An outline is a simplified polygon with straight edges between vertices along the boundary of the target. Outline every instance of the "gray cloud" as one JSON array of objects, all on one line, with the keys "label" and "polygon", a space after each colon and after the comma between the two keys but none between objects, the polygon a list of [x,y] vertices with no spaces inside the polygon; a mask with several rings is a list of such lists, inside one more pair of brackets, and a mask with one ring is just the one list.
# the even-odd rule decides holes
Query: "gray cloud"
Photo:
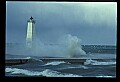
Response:
[{"label": "gray cloud", "polygon": [[[37,37],[41,40],[47,43],[47,42],[52,43],[56,42],[59,38],[61,36],[68,33],[76,36],[82,39],[82,42],[85,44],[116,44],[116,26],[117,20],[116,22],[117,14],[117,5],[116,3],[106,4],[96,4],[90,3],[92,4],[80,3],[54,3],[32,2],[14,2],[8,1],[7,4],[7,11],[6,15],[7,17],[6,34],[7,42],[24,42],[25,40],[26,29],[27,25],[27,21],[31,15],[35,18],[36,22],[36,27]],[[16,39],[14,38],[18,38],[19,36],[19,41]]]}]

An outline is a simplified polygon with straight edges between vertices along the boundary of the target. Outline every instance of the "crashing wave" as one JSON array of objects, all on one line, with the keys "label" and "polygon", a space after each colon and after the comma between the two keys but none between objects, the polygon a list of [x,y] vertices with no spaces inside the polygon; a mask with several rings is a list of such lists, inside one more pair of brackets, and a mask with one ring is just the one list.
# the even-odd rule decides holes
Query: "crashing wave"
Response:
[{"label": "crashing wave", "polygon": [[31,71],[23,69],[13,68],[7,68],[6,67],[5,72],[9,73],[8,72],[12,74],[22,74],[30,76],[39,76],[43,75],[41,76],[52,77],[82,77],[82,76],[71,74],[65,74],[55,71],[48,69],[44,70],[41,72],[35,71]]},{"label": "crashing wave", "polygon": [[61,61],[52,61],[54,62],[48,62],[46,65],[45,63],[45,67],[47,65],[57,65],[62,64],[67,62]]},{"label": "crashing wave", "polygon": [[88,60],[87,59],[85,63],[84,61],[84,65],[112,65],[117,63],[115,62],[100,62],[95,60],[89,59]]}]

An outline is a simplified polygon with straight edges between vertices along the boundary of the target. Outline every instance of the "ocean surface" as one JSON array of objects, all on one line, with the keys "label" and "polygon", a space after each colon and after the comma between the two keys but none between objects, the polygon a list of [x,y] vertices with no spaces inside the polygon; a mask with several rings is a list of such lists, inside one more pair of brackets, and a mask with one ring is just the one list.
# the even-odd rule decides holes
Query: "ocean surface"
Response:
[{"label": "ocean surface", "polygon": [[[6,64],[5,69],[5,76],[12,77],[88,77],[105,78],[115,78],[116,76],[116,54],[114,53],[88,53],[84,56],[83,54],[81,57],[78,58],[85,59],[87,60],[83,63],[85,64],[74,63],[76,64],[63,61],[54,61],[44,62],[39,59],[43,57],[41,57],[36,55],[23,55],[12,53],[7,52],[6,55],[6,59],[12,58],[12,59],[16,58],[29,59],[31,60],[31,62],[24,64],[8,66]],[[96,59],[101,59],[100,61],[98,60],[93,60]]]},{"label": "ocean surface", "polygon": [[[45,63],[47,62],[42,62],[39,57],[21,57],[17,55],[16,57],[14,56],[16,55],[9,57],[13,59],[14,58],[30,59],[33,60],[29,63],[18,65],[6,66],[5,69],[5,76],[29,76],[46,77],[100,77],[111,78],[116,77],[116,61],[115,54],[90,54],[91,56],[91,58],[86,59],[86,60],[83,65],[79,64],[74,64],[74,63],[72,64],[68,62],[62,61],[52,61]],[[106,59],[103,58],[101,61],[94,60],[95,56],[98,56],[99,58],[100,55],[104,57],[106,55],[107,60],[108,58],[110,59],[106,61]],[[92,56],[94,56],[93,58],[92,60]]]}]

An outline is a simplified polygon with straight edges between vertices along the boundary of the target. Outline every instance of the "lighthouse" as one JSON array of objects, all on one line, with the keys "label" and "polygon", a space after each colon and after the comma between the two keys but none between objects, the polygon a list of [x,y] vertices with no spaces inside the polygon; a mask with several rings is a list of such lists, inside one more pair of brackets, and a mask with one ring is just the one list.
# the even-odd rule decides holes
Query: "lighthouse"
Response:
[{"label": "lighthouse", "polygon": [[26,34],[27,32],[26,37],[26,47],[28,48],[32,48],[34,39],[35,37],[35,21],[32,16],[31,17],[27,22],[28,22],[27,25],[27,30]]}]

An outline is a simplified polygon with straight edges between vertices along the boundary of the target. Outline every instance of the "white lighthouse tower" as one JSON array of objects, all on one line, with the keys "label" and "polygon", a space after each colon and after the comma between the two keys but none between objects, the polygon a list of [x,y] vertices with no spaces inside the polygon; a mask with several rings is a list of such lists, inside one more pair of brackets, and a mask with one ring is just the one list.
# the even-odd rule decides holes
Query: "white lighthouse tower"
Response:
[{"label": "white lighthouse tower", "polygon": [[28,22],[27,29],[26,42],[26,47],[28,48],[32,48],[33,44],[33,41],[35,37],[35,19],[34,21],[32,15],[31,18],[26,22]]}]

